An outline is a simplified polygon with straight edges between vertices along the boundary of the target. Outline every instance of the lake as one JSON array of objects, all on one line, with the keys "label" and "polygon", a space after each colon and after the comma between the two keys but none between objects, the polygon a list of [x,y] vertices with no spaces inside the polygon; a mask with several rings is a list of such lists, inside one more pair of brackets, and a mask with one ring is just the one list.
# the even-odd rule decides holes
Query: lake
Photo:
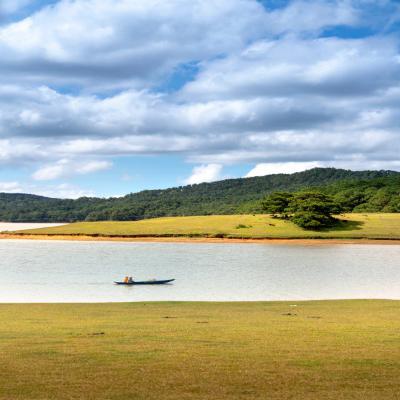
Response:
[{"label": "lake", "polygon": [[[231,301],[329,299],[348,298],[381,298],[400,299],[400,245],[325,245],[311,246],[271,244],[152,243],[0,240],[0,302],[108,302],[174,300]],[[123,287],[114,285],[112,281],[121,279],[126,275],[131,275],[138,280],[156,278],[176,278],[172,285]]]}]

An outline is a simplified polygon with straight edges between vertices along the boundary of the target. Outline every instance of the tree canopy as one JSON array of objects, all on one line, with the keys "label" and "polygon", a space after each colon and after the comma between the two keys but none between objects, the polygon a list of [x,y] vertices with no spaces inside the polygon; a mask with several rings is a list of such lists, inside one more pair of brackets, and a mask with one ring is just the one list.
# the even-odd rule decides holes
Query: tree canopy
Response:
[{"label": "tree canopy", "polygon": [[[299,191],[318,189],[321,193],[331,196],[336,203],[347,212],[400,212],[400,173],[391,171],[351,171],[329,168],[317,168],[294,174],[280,174],[249,178],[230,179],[217,182],[183,186],[162,190],[148,190],[118,198],[103,198],[57,199],[25,194],[0,193],[0,220],[5,221],[36,222],[59,222],[113,220],[133,220],[165,216],[206,215],[218,214],[259,213],[265,212],[266,208],[262,203],[262,199],[268,194],[275,192],[295,193]],[[280,198],[276,197],[270,205],[269,212],[279,214],[287,194]]]},{"label": "tree canopy", "polygon": [[288,192],[274,192],[268,196],[261,202],[261,206],[265,212],[269,213],[278,217],[286,217],[289,210],[289,205],[293,199],[293,194]]},{"label": "tree canopy", "polygon": [[302,228],[316,230],[331,226],[335,224],[336,220],[333,216],[334,213],[340,213],[341,209],[340,205],[336,204],[331,196],[325,194],[317,191],[303,191],[296,193],[276,192],[268,195],[262,203],[264,208],[265,212],[273,213],[276,217],[281,218],[289,219]]}]

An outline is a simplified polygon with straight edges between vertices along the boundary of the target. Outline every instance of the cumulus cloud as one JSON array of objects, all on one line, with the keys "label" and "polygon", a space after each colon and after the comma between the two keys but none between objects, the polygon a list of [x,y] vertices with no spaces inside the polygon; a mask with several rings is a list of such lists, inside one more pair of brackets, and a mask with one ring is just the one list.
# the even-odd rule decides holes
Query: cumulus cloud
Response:
[{"label": "cumulus cloud", "polygon": [[[23,91],[10,86],[3,88],[0,102],[4,111],[0,116],[0,131],[5,137],[11,128],[17,138],[36,138],[37,151],[41,149],[39,137],[46,137],[46,147],[67,157],[73,154],[130,154],[160,152],[192,152],[218,160],[231,154],[233,161],[241,161],[236,157],[241,152],[247,153],[246,160],[258,161],[259,157],[281,158],[287,148],[287,158],[293,157],[290,148],[305,159],[311,156],[301,152],[303,147],[308,153],[312,150],[351,153],[360,153],[374,145],[386,146],[393,151],[398,135],[397,130],[398,102],[400,95],[398,84],[398,56],[393,39],[382,40],[335,40],[296,40],[296,46],[303,48],[299,57],[288,56],[291,46],[284,42],[289,47],[281,54],[279,48],[276,54],[261,43],[252,46],[257,48],[257,56],[247,60],[248,51],[243,52],[246,62],[231,59],[209,64],[193,83],[189,83],[177,96],[162,96],[149,92],[129,90],[104,99],[94,96],[80,96],[64,95],[45,87]],[[268,69],[260,68],[270,52]],[[22,110],[15,107],[17,102],[24,104]],[[301,58],[310,51],[308,62]],[[341,67],[328,68],[330,64]],[[274,75],[274,71],[279,71],[279,77]]]},{"label": "cumulus cloud", "polygon": [[324,38],[307,39],[287,37],[279,40],[264,40],[255,42],[239,54],[207,63],[195,81],[188,83],[183,91],[185,98],[193,97],[208,100],[232,98],[248,98],[260,96],[277,97],[307,95],[317,95],[335,98],[369,95],[392,86],[399,78],[399,63],[398,40],[390,37],[356,39]]},{"label": "cumulus cloud", "polygon": [[[11,148],[17,157],[29,148],[30,156],[43,160],[47,157],[70,158],[77,154],[97,155],[150,154],[165,152],[187,154],[192,161],[209,163],[323,160],[329,158],[333,161],[340,155],[350,157],[379,149],[379,157],[390,160],[399,149],[397,121],[399,114],[399,58],[396,39],[380,37],[354,40],[333,38],[287,38],[254,42],[237,54],[204,64],[198,76],[175,95],[162,95],[148,91],[129,89],[104,98],[93,95],[80,95],[62,94],[48,87],[24,88],[14,85],[0,85],[0,133],[4,138],[3,145],[7,150],[0,154],[0,160],[9,161]],[[10,132],[15,136],[10,148]]]},{"label": "cumulus cloud", "polygon": [[32,176],[34,180],[43,181],[49,180],[53,180],[78,174],[79,175],[87,174],[108,169],[112,167],[112,163],[107,161],[91,161],[83,163],[63,159],[54,164],[44,166],[38,169]]},{"label": "cumulus cloud", "polygon": [[208,164],[206,165],[202,165],[194,167],[191,176],[185,180],[185,184],[196,184],[206,182],[211,182],[220,179],[222,169],[222,165],[218,164]]},{"label": "cumulus cloud", "polygon": [[[200,0],[185,1],[179,0],[160,1],[156,0],[141,1],[121,0],[61,0],[52,5],[47,6],[22,20],[7,24],[0,31],[0,50],[2,57],[0,72],[7,75],[6,83],[13,80],[49,84],[75,84],[87,90],[121,87],[144,87],[174,73],[181,64],[196,63],[238,51],[246,44],[265,35],[273,36],[295,33],[315,33],[327,26],[354,24],[360,18],[350,1],[293,1],[286,7],[270,11],[255,0],[221,0],[212,5]],[[3,9],[12,12],[26,4],[28,0],[4,0]]]},{"label": "cumulus cloud", "polygon": [[302,171],[313,168],[322,166],[319,162],[288,162],[286,163],[262,163],[258,164],[250,171],[244,176],[246,177],[263,176],[273,174],[289,174]]},{"label": "cumulus cloud", "polygon": [[0,183],[0,192],[11,193],[20,193],[22,192],[22,188],[19,182],[15,181],[3,182],[5,181],[1,182]]},{"label": "cumulus cloud", "polygon": [[[0,49],[2,56],[0,71],[6,71],[9,77],[15,76],[20,80],[48,81],[49,80],[105,87],[110,86],[141,86],[151,80],[157,80],[163,73],[171,73],[171,69],[182,63],[216,56],[241,47],[245,42],[261,35],[265,30],[264,23],[265,13],[262,5],[255,1],[239,0],[222,0],[212,6],[200,0],[189,1],[171,0],[164,2],[153,0],[142,2],[135,2],[128,0],[86,0],[72,1],[62,0],[54,5],[45,8],[23,20],[6,26],[0,30]],[[19,61],[21,57],[25,58],[23,65]]]},{"label": "cumulus cloud", "polygon": [[[375,13],[382,26],[382,14],[371,10],[384,10],[388,24],[395,14],[388,12],[391,1],[373,2],[368,0],[290,1],[284,6],[273,9],[254,0],[222,0],[211,7],[207,2],[181,0],[134,2],[126,0],[61,0],[19,21],[0,26],[0,164],[5,165],[35,165],[34,180],[50,180],[88,173],[110,167],[107,162],[94,160],[125,155],[148,154],[179,154],[197,166],[188,181],[213,180],[220,175],[222,165],[245,162],[256,165],[249,175],[309,165],[357,165],[367,169],[370,165],[396,166],[400,149],[398,121],[400,116],[400,67],[399,38],[385,30],[359,38],[325,33],[332,27],[339,31],[346,25],[355,28],[376,24]],[[176,77],[182,67],[189,64],[194,66],[191,77]]]}]

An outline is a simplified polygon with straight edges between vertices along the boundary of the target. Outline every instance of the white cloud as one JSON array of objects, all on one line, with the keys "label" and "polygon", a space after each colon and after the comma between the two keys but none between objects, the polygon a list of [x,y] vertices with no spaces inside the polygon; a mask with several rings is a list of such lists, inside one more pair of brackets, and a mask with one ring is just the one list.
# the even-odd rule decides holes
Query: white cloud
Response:
[{"label": "white cloud", "polygon": [[204,101],[241,98],[246,99],[257,97],[281,98],[289,97],[294,101],[299,100],[297,96],[312,95],[327,97],[340,97],[352,99],[352,96],[369,95],[377,91],[393,86],[399,77],[398,41],[390,37],[357,39],[319,38],[307,38],[286,37],[276,40],[263,40],[254,42],[243,51],[222,59],[206,63],[197,78],[185,86],[182,95],[182,99],[196,98]]},{"label": "white cloud", "polygon": [[[275,169],[290,162],[298,165],[314,160],[322,165],[352,164],[356,158],[361,165],[395,165],[400,149],[398,121],[400,117],[400,72],[399,39],[394,35],[381,34],[360,39],[320,37],[320,32],[331,26],[365,24],[365,0],[289,1],[287,6],[270,11],[254,0],[221,0],[211,6],[207,2],[174,0],[167,1],[93,0],[60,1],[20,21],[3,25],[0,30],[0,164],[37,168],[33,175],[35,180],[52,180],[108,168],[104,161],[93,160],[124,155],[149,154],[178,154],[206,169],[198,175],[218,176],[219,172],[208,166],[243,162],[262,165],[277,163]],[[174,76],[188,63],[193,66],[193,75],[182,89],[168,87],[170,81],[183,85],[185,79]]]},{"label": "white cloud", "polygon": [[207,165],[202,165],[194,167],[191,176],[185,180],[185,184],[196,184],[204,182],[211,182],[220,179],[222,169],[222,165],[218,164],[209,164]]},{"label": "white cloud", "polygon": [[[267,36],[271,37],[288,34],[300,35],[304,33],[314,35],[322,29],[334,25],[356,25],[361,19],[351,2],[339,0],[326,2],[322,0],[292,1],[288,6],[269,11],[257,0],[220,0],[212,5],[201,0],[170,0],[162,2],[158,0],[137,1],[125,0],[61,0],[54,4],[45,7],[24,19],[7,25],[0,29],[0,51],[2,55],[0,70],[6,78],[4,82],[32,82],[45,85],[72,84],[84,87],[84,91],[119,88],[147,88],[173,74],[182,64],[199,63],[239,51],[250,42]],[[2,0],[9,11],[14,11],[32,0]]]},{"label": "white cloud", "polygon": [[289,162],[285,163],[262,163],[258,164],[250,171],[244,177],[249,177],[269,175],[274,174],[289,174],[302,171],[313,168],[322,166],[319,162]]},{"label": "white cloud", "polygon": [[20,193],[22,192],[22,188],[18,181],[11,181],[9,182],[0,182],[0,192],[11,193]]},{"label": "white cloud", "polygon": [[48,152],[40,142],[34,139],[22,139],[24,140],[16,139],[0,139],[0,164],[13,165],[20,165],[28,162],[32,162],[47,158]]},{"label": "white cloud", "polygon": [[299,172],[318,167],[333,167],[354,170],[387,170],[385,169],[400,171],[400,160],[384,161],[374,160],[370,160],[362,156],[355,156],[344,160],[336,159],[334,161],[312,162],[302,162],[270,163],[261,163],[257,165],[244,176],[246,177],[263,176],[273,174],[289,174]]},{"label": "white cloud", "polygon": [[53,180],[78,174],[87,174],[108,169],[112,167],[112,163],[107,161],[91,161],[83,163],[63,159],[54,164],[44,166],[38,169],[32,176],[34,180]]},{"label": "white cloud", "polygon": [[61,177],[65,175],[68,171],[68,167],[66,161],[63,160],[53,165],[48,165],[40,168],[32,175],[33,179],[38,180],[53,180]]},{"label": "white cloud", "polygon": [[39,195],[47,197],[60,198],[65,198],[76,199],[82,197],[94,197],[95,193],[92,191],[83,189],[71,184],[64,183],[59,185],[48,187],[36,187],[32,186],[27,188],[26,193],[30,193]]},{"label": "white cloud", "polygon": [[105,161],[92,161],[82,164],[78,164],[75,169],[76,173],[81,174],[86,174],[104,170],[111,168],[112,164],[111,162]]},{"label": "white cloud", "polygon": [[[0,30],[0,49],[2,56],[2,68],[7,70],[8,77],[15,76],[20,80],[72,82],[93,86],[107,87],[141,85],[145,82],[159,79],[160,74],[168,73],[181,63],[213,57],[241,47],[247,41],[264,34],[266,13],[262,5],[255,1],[241,0],[220,0],[211,6],[202,0],[183,1],[173,0],[162,2],[158,0],[139,1],[123,0],[84,0],[73,1],[61,0],[54,5],[43,9],[23,20],[8,25]],[[22,57],[24,61],[22,65],[18,62]]]},{"label": "white cloud", "polygon": [[14,85],[0,85],[0,135],[13,138],[0,141],[0,161],[7,162],[36,159],[42,163],[47,160],[51,168],[46,173],[57,175],[61,168],[55,160],[75,158],[79,154],[84,157],[115,156],[126,154],[178,153],[190,155],[192,161],[203,163],[251,162],[260,164],[266,160],[277,162],[334,159],[339,155],[373,154],[378,151],[382,160],[392,160],[400,146],[398,125],[400,93],[399,55],[396,40],[382,37],[356,40],[341,39],[280,38],[276,40],[252,42],[245,50],[225,58],[204,64],[200,74],[177,94],[163,95],[148,91],[130,89],[105,98],[92,95],[65,95],[47,87],[27,88]]}]

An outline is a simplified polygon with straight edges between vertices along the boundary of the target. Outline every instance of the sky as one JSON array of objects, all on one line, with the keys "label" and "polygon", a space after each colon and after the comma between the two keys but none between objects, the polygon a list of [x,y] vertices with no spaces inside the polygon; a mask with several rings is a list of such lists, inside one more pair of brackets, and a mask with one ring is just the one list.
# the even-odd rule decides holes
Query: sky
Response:
[{"label": "sky", "polygon": [[386,0],[106,0],[0,0],[0,192],[25,192],[55,197],[118,196],[146,189],[163,188],[223,179],[300,171],[315,167],[333,167],[357,170],[374,169],[400,170],[400,0]]}]

